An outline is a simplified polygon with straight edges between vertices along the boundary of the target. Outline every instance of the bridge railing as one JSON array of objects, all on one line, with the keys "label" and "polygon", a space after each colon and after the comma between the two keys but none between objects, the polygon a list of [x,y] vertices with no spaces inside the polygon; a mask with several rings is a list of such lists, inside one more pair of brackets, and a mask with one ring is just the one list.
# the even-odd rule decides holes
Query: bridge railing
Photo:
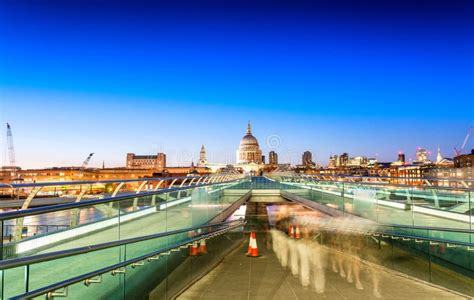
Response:
[{"label": "bridge railing", "polygon": [[154,191],[165,188],[170,188],[178,186],[189,186],[201,183],[212,183],[225,181],[231,178],[235,178],[242,175],[215,174],[203,176],[184,176],[125,179],[86,181],[71,181],[23,183],[13,184],[0,184],[0,208],[19,208],[24,209],[35,206],[40,206],[73,202],[80,202],[81,200],[98,199],[130,194],[137,194],[144,192]]},{"label": "bridge railing", "polygon": [[377,182],[367,181],[361,182],[330,180],[323,180],[309,176],[288,176],[276,178],[285,187],[281,189],[303,197],[313,202],[339,211],[343,214],[348,214],[363,217],[381,223],[385,223],[416,226],[436,226],[448,228],[454,228],[474,230],[474,188],[437,186],[433,185],[416,186],[403,184],[392,184],[384,182]]},{"label": "bridge railing", "polygon": [[321,181],[331,181],[360,183],[384,184],[405,186],[440,187],[463,188],[474,188],[474,179],[470,178],[456,178],[448,177],[450,178],[436,177],[392,176],[365,176],[343,175],[319,174],[297,174],[289,176],[283,175],[274,177],[288,177],[304,179],[309,179]]},{"label": "bridge railing", "polygon": [[[303,240],[311,240],[312,249],[321,260],[328,259],[327,269],[332,264],[332,269],[337,271],[337,267],[346,266],[356,262],[365,264],[364,270],[367,275],[377,276],[381,265],[383,270],[387,268],[421,279],[470,296],[474,296],[474,243],[462,241],[453,241],[443,234],[459,233],[468,237],[469,231],[458,229],[447,229],[432,227],[416,227],[393,225],[383,225],[372,222],[362,222],[350,217],[330,218],[317,217],[312,213],[301,211],[300,215],[293,216],[290,222],[297,224],[301,230]],[[279,230],[271,230],[272,238],[279,244],[292,239],[286,233],[288,223],[280,223]],[[331,254],[327,257],[327,249]]]},{"label": "bridge railing", "polygon": [[[142,298],[153,291],[152,287],[157,287],[161,296],[168,294],[169,298],[185,285],[199,276],[206,264],[212,263],[214,259],[220,259],[231,246],[242,238],[242,226],[246,223],[242,220],[236,220],[221,223],[189,227],[137,237],[101,243],[88,247],[81,247],[9,260],[0,262],[3,283],[2,298],[20,299],[37,297],[45,295],[47,299],[68,295],[76,299],[107,298],[120,299],[126,295],[125,299]],[[214,254],[188,257],[189,248],[205,241]],[[170,275],[176,278],[168,279]],[[223,252],[219,256],[218,251]]]},{"label": "bridge railing", "polygon": [[[137,236],[182,228],[204,223],[233,203],[224,197],[224,189],[243,184],[249,180],[243,176],[223,176],[221,180],[215,177],[209,177],[196,181],[189,179],[188,184],[173,185],[154,191],[145,190],[135,194],[123,194],[100,199],[86,200],[76,202],[5,212],[0,215],[0,222],[2,235],[0,255],[2,259],[9,259],[17,257],[29,256],[35,253],[54,251],[59,248],[64,249],[91,245],[101,242],[109,242]],[[246,192],[242,189],[242,195]]]},{"label": "bridge railing", "polygon": [[[356,241],[354,247],[360,247],[362,243],[372,253],[364,253],[371,262],[378,263],[383,261],[385,266],[419,278],[423,280],[435,283],[471,296],[474,295],[474,242],[473,217],[474,197],[473,188],[426,185],[419,186],[367,180],[361,181],[353,181],[322,179],[308,176],[282,176],[268,179],[271,185],[280,184],[281,195],[286,198],[331,215],[335,218],[325,218],[317,217],[307,211],[289,210],[289,223],[300,225],[304,232],[308,231],[319,232],[319,238],[331,245],[335,239],[342,243],[342,248],[351,248],[351,242]],[[404,257],[410,257],[410,262],[416,262],[416,267],[403,262]],[[447,279],[446,274],[453,275]]]}]

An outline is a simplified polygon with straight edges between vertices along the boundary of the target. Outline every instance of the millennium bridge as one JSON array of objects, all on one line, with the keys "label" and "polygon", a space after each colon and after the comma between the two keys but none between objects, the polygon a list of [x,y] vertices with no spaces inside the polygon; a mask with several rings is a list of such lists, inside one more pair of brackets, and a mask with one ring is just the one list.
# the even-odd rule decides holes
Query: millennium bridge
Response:
[{"label": "millennium bridge", "polygon": [[395,298],[443,298],[468,299],[474,296],[474,191],[469,180],[421,179],[417,186],[395,183],[393,178],[357,177],[273,176],[253,177],[236,174],[195,177],[148,178],[132,180],[58,182],[0,185],[0,193],[11,198],[2,201],[0,265],[2,299],[58,298],[65,299],[218,299],[231,296],[240,299],[312,299],[322,297],[338,299]]}]

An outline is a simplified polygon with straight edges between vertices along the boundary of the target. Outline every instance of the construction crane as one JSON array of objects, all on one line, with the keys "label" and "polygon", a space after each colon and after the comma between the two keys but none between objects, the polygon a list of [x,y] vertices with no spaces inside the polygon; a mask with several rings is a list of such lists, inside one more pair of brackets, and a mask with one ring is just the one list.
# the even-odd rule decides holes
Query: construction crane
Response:
[{"label": "construction crane", "polygon": [[10,165],[12,174],[12,178],[15,179],[16,177],[16,167],[15,154],[14,150],[13,137],[11,127],[9,123],[7,123],[7,142],[9,161]]},{"label": "construction crane", "polygon": [[81,167],[82,170],[86,168],[88,165],[91,159],[94,154],[95,153],[90,153],[83,163]]},{"label": "construction crane", "polygon": [[473,127],[470,127],[468,130],[468,131],[460,148],[461,149],[456,149],[458,148],[454,147],[454,152],[456,156],[458,156],[462,154],[465,146],[466,146],[468,140],[473,130]]}]

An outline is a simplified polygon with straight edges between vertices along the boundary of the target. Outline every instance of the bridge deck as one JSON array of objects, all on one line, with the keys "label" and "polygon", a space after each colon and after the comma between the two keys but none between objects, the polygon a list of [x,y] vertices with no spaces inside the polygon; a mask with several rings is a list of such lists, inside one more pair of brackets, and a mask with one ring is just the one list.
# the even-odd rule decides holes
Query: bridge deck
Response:
[{"label": "bridge deck", "polygon": [[[312,283],[309,288],[303,288],[298,278],[293,276],[289,270],[282,267],[274,252],[266,247],[265,235],[257,232],[257,240],[261,256],[257,258],[250,258],[245,255],[248,245],[247,240],[236,250],[229,255],[213,270],[179,296],[178,300],[206,299],[315,299],[320,297],[330,299],[376,299],[374,284],[369,269],[362,270],[361,281],[364,290],[356,289],[355,284],[348,282],[346,278],[342,278],[338,273],[333,272],[328,265],[324,272],[325,280],[324,292],[319,294],[315,292],[315,287]],[[376,276],[379,281],[378,296],[387,299],[465,299],[461,296],[445,290],[385,271],[379,271]]]}]

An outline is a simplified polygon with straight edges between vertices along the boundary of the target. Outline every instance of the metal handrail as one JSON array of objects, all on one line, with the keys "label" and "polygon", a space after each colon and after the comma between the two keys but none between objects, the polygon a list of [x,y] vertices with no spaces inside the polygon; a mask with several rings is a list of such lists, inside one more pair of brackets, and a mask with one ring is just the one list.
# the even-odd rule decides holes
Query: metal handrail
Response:
[{"label": "metal handrail", "polygon": [[97,199],[85,200],[80,202],[76,202],[61,204],[40,207],[25,209],[27,210],[12,211],[0,213],[0,221],[4,221],[21,217],[36,215],[40,214],[60,211],[75,208],[79,208],[87,206],[107,203],[120,201],[126,199],[150,196],[182,190],[191,189],[213,185],[216,185],[234,182],[240,179],[234,179],[232,180],[215,183],[208,183],[190,186],[164,189],[153,191],[144,192],[137,194],[120,195],[120,196]]},{"label": "metal handrail", "polygon": [[[324,179],[320,179],[312,177],[285,176],[280,176],[284,178],[308,179],[314,182],[316,181],[321,182],[328,182],[335,183],[361,185],[385,186],[401,187],[405,188],[418,189],[427,189],[431,190],[433,189],[437,190],[456,191],[470,191],[468,192],[474,191],[474,188],[456,187],[433,186],[421,185],[423,186],[404,184],[399,184],[380,182],[351,182],[332,180]],[[284,181],[280,181],[281,183],[285,183]]]},{"label": "metal handrail", "polygon": [[409,225],[393,224],[378,224],[374,226],[387,227],[392,227],[402,229],[413,229],[418,230],[439,231],[448,232],[461,233],[472,234],[474,233],[474,229],[451,228],[442,227],[426,226],[420,226],[412,225],[414,226]]},{"label": "metal handrail", "polygon": [[164,177],[154,177],[146,178],[128,179],[106,180],[100,180],[94,181],[90,180],[84,181],[55,182],[47,182],[29,183],[7,184],[0,184],[0,188],[18,188],[48,186],[67,186],[80,185],[108,183],[123,182],[127,183],[128,182],[156,181],[165,180],[182,179],[186,178],[190,179],[203,177],[204,178],[213,176],[211,175],[206,175],[202,176],[186,176]]},{"label": "metal handrail", "polygon": [[192,242],[198,241],[204,238],[209,238],[216,234],[221,234],[245,224],[245,222],[240,222],[239,224],[233,225],[228,227],[195,237],[190,238],[183,241],[153,252],[131,259],[103,268],[87,273],[41,288],[10,298],[11,299],[29,299],[43,295],[85,280],[91,278],[131,265],[131,264],[143,261],[151,257],[155,257],[177,248],[188,244]]},{"label": "metal handrail", "polygon": [[[122,268],[135,263],[143,261],[151,257],[155,257],[162,254],[182,246],[202,239],[216,234],[217,233],[223,233],[237,227],[242,226],[246,222],[240,222],[240,223],[223,229],[214,231],[200,236],[194,237],[153,252],[110,266],[87,273],[38,289],[10,298],[13,299],[28,299],[40,296],[88,279]],[[400,234],[399,235],[391,233],[378,232],[364,232],[360,232],[366,234],[381,234],[383,233],[391,237],[407,238],[415,240],[422,240],[430,242],[439,242],[454,245],[467,246],[469,247],[473,245],[471,244],[460,242],[452,242],[439,239],[432,239],[423,237]]]},{"label": "metal handrail", "polygon": [[409,238],[415,240],[421,240],[431,242],[436,242],[468,247],[473,247],[474,243],[468,242],[456,241],[438,238],[415,235],[400,233],[396,233],[383,231],[361,230],[350,228],[346,228],[332,227],[322,226],[321,229],[326,231],[331,230],[329,231],[350,232],[354,232],[362,234],[377,235],[384,235],[392,237],[405,238]]},{"label": "metal handrail", "polygon": [[345,175],[341,174],[337,175],[323,174],[309,174],[307,175],[300,175],[303,177],[325,176],[331,176],[339,178],[344,178],[365,179],[393,179],[414,180],[427,180],[448,181],[474,181],[474,179],[467,178],[465,179],[456,178],[440,177],[412,177],[390,176],[363,176]]},{"label": "metal handrail", "polygon": [[[391,227],[399,229],[422,230],[435,231],[439,231],[457,233],[461,233],[472,234],[474,233],[474,229],[452,228],[443,227],[425,226],[410,225],[396,224],[387,224],[372,222],[373,223],[356,222],[352,222],[351,220],[351,225],[353,225],[357,226],[357,225],[377,228],[378,227],[386,227],[390,228]],[[351,215],[351,217],[355,216],[358,217],[355,215]],[[324,226],[321,227],[324,228]]]},{"label": "metal handrail", "polygon": [[239,219],[237,220],[227,221],[219,223],[202,225],[154,234],[131,238],[98,244],[76,248],[42,254],[25,257],[9,259],[0,261],[0,270],[10,269],[16,267],[49,261],[61,258],[83,254],[120,246],[168,236],[195,230],[213,227],[223,226],[238,222],[243,222]]}]

